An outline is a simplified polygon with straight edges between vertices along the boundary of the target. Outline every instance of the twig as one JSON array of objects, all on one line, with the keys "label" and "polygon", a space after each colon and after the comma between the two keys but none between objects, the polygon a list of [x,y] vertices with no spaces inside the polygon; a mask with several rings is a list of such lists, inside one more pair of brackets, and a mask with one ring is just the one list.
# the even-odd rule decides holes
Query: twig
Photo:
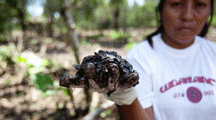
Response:
[{"label": "twig", "polygon": [[41,46],[40,53],[41,56],[45,56],[47,48],[47,46],[48,45],[44,44]]},{"label": "twig", "polygon": [[[95,98],[96,100],[94,101],[94,98],[93,100],[92,102],[94,103],[91,104],[94,106],[91,106],[92,108],[89,113],[89,115],[88,113],[85,117],[84,116],[82,120],[92,120],[99,116],[100,113],[105,110],[113,106],[114,104],[114,102],[108,101],[104,102],[101,106],[99,106],[98,105],[99,103],[99,101],[97,101],[97,100],[97,98]],[[93,107],[96,105],[97,104],[97,106],[99,107]],[[98,102],[98,103],[98,104],[96,103],[93,102],[96,102]],[[95,97],[94,95],[93,96]]]},{"label": "twig", "polygon": [[18,53],[22,53],[21,52],[23,48],[23,39],[19,39],[17,45],[17,49]]}]

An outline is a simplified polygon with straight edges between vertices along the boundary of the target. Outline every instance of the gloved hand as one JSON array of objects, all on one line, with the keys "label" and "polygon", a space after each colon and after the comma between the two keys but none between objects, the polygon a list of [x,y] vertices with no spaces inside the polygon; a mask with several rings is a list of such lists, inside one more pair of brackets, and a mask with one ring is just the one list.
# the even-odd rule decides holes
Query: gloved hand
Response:
[{"label": "gloved hand", "polygon": [[84,58],[82,64],[75,67],[77,70],[76,76],[65,76],[60,79],[60,86],[69,87],[83,87],[87,90],[89,89],[102,93],[104,93],[107,98],[113,101],[118,105],[128,105],[132,103],[135,99],[137,97],[137,93],[134,87],[138,82],[139,77],[137,72],[133,69],[132,65],[130,64],[124,59],[115,52],[103,51],[99,51],[99,53],[95,53],[95,55],[88,56]]}]

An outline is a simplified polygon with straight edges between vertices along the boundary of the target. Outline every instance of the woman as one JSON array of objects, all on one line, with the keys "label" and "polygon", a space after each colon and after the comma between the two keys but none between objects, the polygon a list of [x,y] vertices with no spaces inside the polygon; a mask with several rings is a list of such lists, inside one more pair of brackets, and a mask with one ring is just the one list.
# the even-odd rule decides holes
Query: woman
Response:
[{"label": "woman", "polygon": [[206,34],[213,15],[213,0],[161,0],[158,7],[159,13],[160,13],[161,25],[157,31],[151,35],[147,37],[147,41],[142,42],[128,52],[126,59],[133,65],[134,69],[138,71],[140,76],[140,83],[135,87],[138,92],[138,96],[137,97],[134,88],[125,92],[121,92],[111,95],[110,99],[115,101],[121,117],[122,119],[135,120],[152,119],[163,120],[216,120],[216,44],[205,39]]}]

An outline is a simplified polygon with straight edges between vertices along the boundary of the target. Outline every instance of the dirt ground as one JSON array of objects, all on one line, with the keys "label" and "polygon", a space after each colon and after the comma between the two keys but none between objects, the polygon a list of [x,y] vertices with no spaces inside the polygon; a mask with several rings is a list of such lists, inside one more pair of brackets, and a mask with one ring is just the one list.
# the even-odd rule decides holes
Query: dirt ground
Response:
[{"label": "dirt ground", "polygon": [[[6,72],[0,76],[0,120],[58,120],[81,119],[85,119],[81,117],[74,117],[74,107],[77,107],[81,109],[79,113],[81,114],[85,114],[85,97],[83,89],[77,88],[73,89],[74,102],[72,102],[69,96],[64,95],[62,91],[58,92],[57,95],[46,97],[42,97],[41,94],[42,92],[34,87],[32,83],[27,80],[22,80],[23,74],[21,69],[19,73],[10,74]],[[76,63],[73,52],[70,47],[65,42],[58,38],[53,43],[48,45],[45,53],[41,48],[41,44],[29,45],[27,41],[24,45],[24,49],[34,51],[38,55],[45,58],[50,58],[57,63],[61,65],[63,69],[57,71],[51,76],[54,81],[58,84],[59,78],[63,75],[65,70],[70,75],[75,75],[72,65]],[[84,44],[80,44],[79,51],[81,61],[85,56],[90,55],[99,50],[115,51],[119,54],[124,58],[127,52],[125,45],[121,43],[115,42],[107,38],[102,38],[98,40],[90,37],[99,33],[99,31],[78,31],[79,35],[83,37],[89,37],[85,40],[88,42]],[[106,99],[100,94],[91,92],[92,96],[92,102],[91,106],[96,108],[98,105],[103,108],[100,115],[94,120],[118,120],[119,118],[118,113],[114,104]],[[130,29],[129,32],[133,38],[134,41],[138,42],[142,41],[140,36],[145,35],[155,30],[153,29]],[[215,41],[216,32],[216,28],[211,28],[207,37],[210,41]],[[43,40],[43,37],[37,37],[37,35],[32,38],[36,39]],[[102,32],[107,35],[111,30],[106,30]],[[111,110],[111,113],[106,113],[107,110]],[[19,36],[19,32],[15,35]],[[86,120],[89,118],[85,118]]]}]

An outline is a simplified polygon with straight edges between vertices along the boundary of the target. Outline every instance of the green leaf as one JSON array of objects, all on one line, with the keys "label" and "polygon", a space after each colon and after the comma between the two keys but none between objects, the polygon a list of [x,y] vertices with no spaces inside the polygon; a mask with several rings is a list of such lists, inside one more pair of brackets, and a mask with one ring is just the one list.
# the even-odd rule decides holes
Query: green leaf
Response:
[{"label": "green leaf", "polygon": [[70,95],[70,91],[71,92],[69,88],[63,88],[63,92],[66,96]]},{"label": "green leaf", "polygon": [[19,57],[17,58],[18,62],[18,63],[23,64],[24,64],[24,65],[29,67],[29,65],[27,63],[27,59],[25,58]]},{"label": "green leaf", "polygon": [[18,57],[18,61],[20,62],[27,63],[27,59],[26,58]]},{"label": "green leaf", "polygon": [[34,78],[35,77],[31,77],[35,87],[39,89],[43,92],[46,92],[48,88],[46,87],[51,86],[53,86],[53,80],[47,75],[38,74],[34,76],[36,77]]}]

